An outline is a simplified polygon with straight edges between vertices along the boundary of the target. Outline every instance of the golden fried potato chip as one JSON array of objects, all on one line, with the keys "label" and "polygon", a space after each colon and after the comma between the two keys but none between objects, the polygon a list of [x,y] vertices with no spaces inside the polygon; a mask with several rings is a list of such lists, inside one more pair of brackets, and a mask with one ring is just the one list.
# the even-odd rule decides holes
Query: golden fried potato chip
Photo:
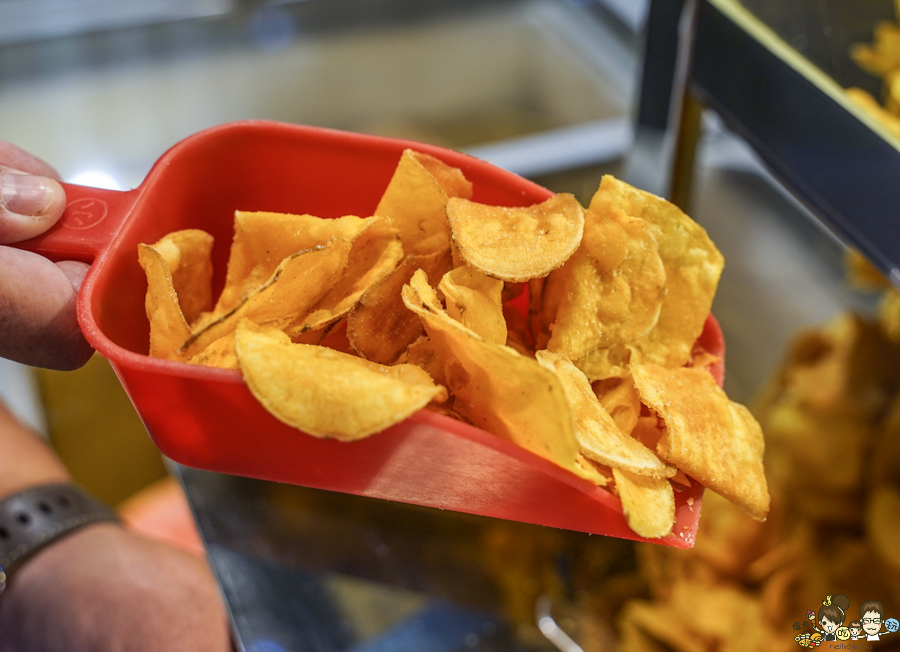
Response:
[{"label": "golden fried potato chip", "polygon": [[311,435],[351,441],[363,438],[383,430],[405,419],[434,400],[441,402],[447,399],[446,389],[435,385],[425,372],[412,365],[383,366],[324,347],[292,343],[287,335],[276,329],[262,329],[247,320],[241,320],[235,332],[235,347],[241,371],[249,389],[265,408],[280,420]]},{"label": "golden fried potato chip", "polygon": [[235,349],[235,338],[233,330],[209,345],[199,353],[190,358],[188,362],[199,365],[230,369],[238,369],[238,364]]},{"label": "golden fried potato chip", "polygon": [[663,463],[654,452],[635,439],[621,431],[600,403],[586,377],[564,355],[544,350],[536,352],[536,359],[541,366],[553,372],[560,381],[571,411],[575,435],[579,443],[580,453],[589,459],[609,467],[627,470],[632,473],[659,478],[668,478],[676,473],[676,468]]},{"label": "golden fried potato chip", "polygon": [[563,389],[555,375],[542,367],[534,360],[520,355],[510,348],[488,343],[447,315],[423,271],[419,269],[403,289],[403,300],[407,307],[421,318],[435,351],[443,363],[448,390],[456,397],[454,408],[475,425],[510,441],[583,477],[595,478],[577,463],[578,446]]},{"label": "golden fried potato chip", "polygon": [[408,150],[413,158],[431,174],[439,185],[449,197],[458,197],[466,199],[471,199],[473,192],[473,186],[460,169],[452,166],[431,155],[413,150]]},{"label": "golden fried potato chip", "polygon": [[562,267],[551,274],[553,284],[559,283],[557,291],[559,299],[547,348],[576,361],[595,349],[627,344],[648,334],[657,323],[665,295],[666,274],[652,226],[640,218],[627,215],[623,207],[611,202],[593,201],[585,216],[584,235],[578,250]]},{"label": "golden fried potato chip", "polygon": [[336,238],[352,242],[362,233],[379,220],[354,216],[346,216],[334,219],[325,219],[311,215],[297,215],[280,213],[235,211],[235,230],[226,272],[226,281],[215,308],[216,315],[220,316],[236,308],[245,298],[265,284],[285,258],[300,251],[310,250],[327,244]]},{"label": "golden fried potato chip", "polygon": [[855,249],[847,248],[844,253],[843,260],[847,279],[852,287],[862,290],[883,290],[891,287],[890,281],[875,265]]},{"label": "golden fried potato chip", "polygon": [[432,379],[438,384],[446,386],[446,380],[444,376],[444,372],[443,363],[437,355],[429,338],[423,333],[420,337],[407,348],[404,362],[415,365],[427,372]]},{"label": "golden fried potato chip", "polygon": [[651,363],[673,368],[683,366],[690,358],[694,343],[700,334],[709,313],[725,260],[703,228],[668,201],[633,187],[606,175],[591,202],[590,210],[603,213],[619,208],[627,215],[643,219],[649,226],[658,246],[665,273],[665,295],[656,325],[644,336],[632,342],[596,349],[575,360],[576,365],[584,371],[592,381],[615,376],[626,377],[629,364]]},{"label": "golden fried potato chip", "polygon": [[622,469],[613,467],[612,472],[616,484],[617,492],[621,500],[624,514],[629,527],[640,536],[648,538],[658,538],[666,536],[671,533],[675,520],[674,490],[668,480],[631,473]]},{"label": "golden fried potato chip", "polygon": [[584,226],[584,210],[573,195],[562,193],[542,203],[526,207],[507,207],[486,205],[459,198],[452,198],[447,202],[446,213],[454,241],[462,258],[467,264],[492,277],[511,282],[522,282],[546,275],[563,264],[576,250],[581,240]]},{"label": "golden fried potato chip", "polygon": [[145,273],[148,285],[145,301],[145,309],[150,325],[149,355],[168,360],[184,360],[185,356],[179,353],[179,347],[190,335],[190,328],[183,314],[175,289],[171,273],[164,257],[151,245],[139,244],[138,249],[139,262]]},{"label": "golden fried potato chip", "polygon": [[240,320],[246,318],[259,325],[277,328],[286,332],[289,337],[301,334],[303,321],[311,309],[337,282],[346,266],[352,245],[349,241],[337,239],[326,245],[310,250],[301,251],[289,256],[280,264],[267,282],[243,300],[236,308],[192,334],[181,347],[182,355],[191,356],[195,355],[220,338],[233,331]]},{"label": "golden fried potato chip", "polygon": [[501,300],[504,282],[490,277],[469,266],[457,267],[443,276],[438,288],[445,297],[447,313],[467,328],[478,334],[487,342],[498,344],[507,344],[507,327],[503,312]]},{"label": "golden fried potato chip", "polygon": [[341,278],[327,295],[315,305],[312,312],[304,321],[300,328],[301,332],[321,329],[346,315],[357,303],[365,291],[392,272],[403,257],[403,248],[396,229],[392,228],[389,218],[374,217],[369,227],[356,238],[350,251],[347,267]]},{"label": "golden fried potato chip", "polygon": [[427,255],[449,248],[450,232],[444,210],[450,196],[471,196],[471,184],[463,177],[461,172],[428,155],[405,149],[390,182],[375,210],[375,215],[385,215],[390,217],[393,224],[399,231],[404,251],[408,255]]},{"label": "golden fried potato chip", "polygon": [[[601,404],[622,432],[631,433],[640,419],[642,403],[636,388],[631,378],[611,378],[602,381],[598,381],[592,384],[592,388]],[[648,447],[655,451],[655,445]]]},{"label": "golden fried potato chip", "polygon": [[894,288],[890,288],[884,293],[879,305],[878,312],[879,321],[887,337],[895,343],[900,343],[900,291]]},{"label": "golden fried potato chip", "polygon": [[204,311],[209,311],[213,308],[212,285],[213,269],[211,255],[214,240],[212,235],[199,229],[185,229],[168,234],[152,246],[164,259],[171,275],[174,289],[177,295],[180,307],[186,321],[191,325]]},{"label": "golden fried potato chip", "polygon": [[763,466],[764,439],[761,428],[747,408],[731,401],[707,371],[689,368],[664,368],[657,365],[644,364],[632,366],[634,380],[643,402],[664,420],[666,428],[657,446],[657,451],[662,458],[737,505],[755,519],[764,520],[769,510],[769,497]]},{"label": "golden fried potato chip", "polygon": [[850,57],[863,69],[879,76],[884,76],[896,69],[900,68],[900,28],[897,24],[886,21],[877,23],[873,31],[873,44],[856,44],[850,48]]},{"label": "golden fried potato chip", "polygon": [[407,283],[417,269],[424,269],[429,281],[436,284],[451,267],[449,250],[445,249],[429,254],[407,256],[384,278],[371,286],[362,296],[358,303],[347,316],[348,327],[347,332],[350,344],[357,353],[366,359],[383,364],[391,364],[422,332],[422,321],[407,309],[401,296],[402,287]]}]

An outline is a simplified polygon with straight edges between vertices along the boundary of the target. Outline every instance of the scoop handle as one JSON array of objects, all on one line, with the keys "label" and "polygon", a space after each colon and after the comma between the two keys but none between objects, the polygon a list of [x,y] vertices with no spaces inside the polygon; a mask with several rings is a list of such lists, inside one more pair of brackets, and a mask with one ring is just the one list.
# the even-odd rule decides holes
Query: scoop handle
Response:
[{"label": "scoop handle", "polygon": [[63,183],[67,201],[65,211],[56,224],[43,234],[9,246],[40,254],[54,261],[75,260],[90,263],[110,245],[124,224],[140,192],[140,187],[127,191],[109,190]]}]

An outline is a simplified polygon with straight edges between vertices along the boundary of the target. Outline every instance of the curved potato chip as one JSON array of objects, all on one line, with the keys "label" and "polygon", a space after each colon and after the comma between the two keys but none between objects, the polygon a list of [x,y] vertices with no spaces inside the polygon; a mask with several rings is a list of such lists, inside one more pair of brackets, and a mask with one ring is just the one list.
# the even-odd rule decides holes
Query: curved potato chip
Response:
[{"label": "curved potato chip", "polygon": [[327,245],[293,254],[283,261],[265,284],[243,300],[236,308],[192,334],[181,347],[181,354],[190,357],[200,352],[215,341],[233,331],[240,320],[246,318],[257,324],[285,330],[289,336],[300,332],[302,322],[310,310],[338,281],[346,265],[352,244],[344,240],[334,240]]},{"label": "curved potato chip", "polygon": [[644,403],[653,409],[664,421],[666,426],[656,451],[668,462],[674,465],[705,486],[731,501],[757,520],[765,520],[769,507],[769,497],[763,465],[764,440],[761,428],[747,408],[731,401],[706,370],[687,368],[668,369],[656,365],[645,364],[632,366],[634,381]]},{"label": "curved potato chip", "polygon": [[422,270],[418,270],[403,289],[403,299],[406,306],[421,318],[435,351],[443,363],[448,390],[456,397],[454,408],[475,425],[506,439],[585,478],[595,480],[594,475],[577,463],[578,446],[563,389],[555,375],[532,359],[521,355],[507,347],[486,342],[447,315]]},{"label": "curved potato chip", "polygon": [[710,310],[725,260],[703,228],[670,202],[635,188],[608,175],[603,177],[600,187],[591,202],[590,210],[604,212],[619,209],[627,215],[644,219],[657,242],[666,277],[665,295],[656,325],[645,336],[631,342],[593,350],[574,361],[592,380],[627,376],[629,364],[651,363],[674,368],[683,366],[690,358],[694,343],[701,332]]},{"label": "curved potato chip", "polygon": [[461,257],[466,263],[488,275],[505,281],[522,282],[546,275],[563,264],[576,250],[581,240],[584,226],[584,210],[572,194],[561,193],[541,203],[526,207],[511,207],[486,205],[459,198],[451,198],[446,204],[446,213],[454,241]]},{"label": "curved potato chip", "polygon": [[612,471],[627,523],[634,532],[645,538],[658,538],[666,536],[671,533],[675,520],[674,489],[669,481],[630,473],[614,467]]},{"label": "curved potato chip", "polygon": [[261,329],[243,319],[235,330],[235,347],[241,371],[250,391],[271,414],[280,420],[313,436],[352,441],[377,433],[405,419],[434,400],[440,402],[447,399],[446,389],[435,385],[425,372],[413,365],[383,366],[321,346],[292,343],[287,335],[276,329]]},{"label": "curved potato chip", "polygon": [[211,255],[214,239],[209,233],[198,229],[186,229],[170,233],[151,246],[164,258],[171,275],[174,289],[178,297],[179,304],[186,320],[190,325],[204,312],[213,308],[212,289],[213,269]]},{"label": "curved potato chip", "polygon": [[475,332],[486,341],[497,344],[507,344],[507,327],[501,303],[504,282],[487,276],[467,265],[455,269],[444,275],[438,287],[445,297],[447,313],[467,328]]},{"label": "curved potato chip", "polygon": [[656,240],[649,224],[639,218],[628,216],[617,206],[593,202],[585,215],[584,235],[578,250],[560,269],[554,271],[548,284],[559,285],[554,289],[559,302],[555,315],[547,348],[577,360],[593,350],[631,342],[647,334],[657,323],[666,293],[664,287],[666,275]]},{"label": "curved potato chip", "polygon": [[175,291],[171,274],[164,258],[152,245],[138,244],[139,262],[145,273],[148,285],[145,301],[145,310],[150,326],[149,356],[172,360],[185,360],[178,347],[190,336],[190,328],[184,316]]},{"label": "curved potato chip", "polygon": [[430,254],[407,256],[384,278],[371,286],[362,296],[359,302],[347,316],[347,335],[354,350],[366,359],[383,364],[391,364],[422,332],[422,322],[405,307],[401,294],[402,287],[407,283],[417,269],[424,269],[429,280],[436,283],[451,267],[449,249]]},{"label": "curved potato chip", "polygon": [[[403,153],[390,182],[375,210],[375,215],[385,215],[390,217],[394,225],[399,231],[405,253],[409,255],[425,255],[440,251],[449,246],[450,232],[444,209],[450,196],[471,196],[471,186],[459,171],[428,155],[407,149]],[[453,195],[458,192],[464,195]]]},{"label": "curved potato chip", "polygon": [[234,309],[248,296],[266,283],[285,258],[300,251],[310,250],[327,244],[336,238],[352,242],[378,220],[349,216],[332,219],[322,218],[307,214],[301,215],[267,212],[235,211],[235,231],[227,266],[225,285],[215,307],[216,316],[220,316]]},{"label": "curved potato chip", "polygon": [[431,155],[413,150],[407,150],[416,161],[426,169],[449,197],[458,197],[466,199],[470,199],[473,193],[473,185],[464,175],[461,170],[446,163]]},{"label": "curved potato chip", "polygon": [[546,351],[537,351],[536,358],[541,366],[553,372],[560,381],[571,411],[575,434],[579,444],[581,454],[589,459],[612,468],[624,469],[632,473],[659,478],[672,477],[677,469],[662,462],[654,452],[635,439],[622,432],[600,403],[586,377],[563,355]]},{"label": "curved potato chip", "polygon": [[[624,433],[631,433],[637,424],[640,418],[642,404],[638,392],[631,379],[610,378],[603,381],[593,383],[592,388],[601,404],[614,421]],[[648,447],[654,449],[656,445]]]}]

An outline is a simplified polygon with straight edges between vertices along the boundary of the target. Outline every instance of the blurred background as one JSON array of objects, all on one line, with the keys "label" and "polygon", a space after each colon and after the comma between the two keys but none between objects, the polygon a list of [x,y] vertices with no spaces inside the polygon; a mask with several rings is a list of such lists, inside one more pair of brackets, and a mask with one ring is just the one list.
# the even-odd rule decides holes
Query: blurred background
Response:
[{"label": "blurred background", "polygon": [[[119,190],[137,187],[165,150],[192,133],[227,121],[260,118],[407,138],[467,151],[587,203],[605,173],[665,196],[673,142],[669,86],[651,95],[646,71],[675,68],[675,49],[660,48],[647,23],[665,3],[646,0],[0,0],[0,136],[49,161],[68,182]],[[770,173],[764,161],[712,111],[703,111],[687,210],[710,234],[727,261],[713,309],[727,338],[726,389],[732,399],[753,407],[778,457],[769,462],[775,509],[768,525],[761,527],[708,498],[698,548],[682,554],[639,544],[413,512],[446,542],[432,553],[462,566],[475,557],[484,571],[468,587],[445,595],[493,594],[479,609],[500,613],[513,634],[502,642],[490,628],[431,649],[568,649],[540,629],[534,615],[538,595],[556,595],[559,621],[581,649],[714,650],[761,644],[796,647],[797,624],[830,593],[847,593],[854,604],[876,597],[900,614],[900,529],[895,492],[870,507],[872,473],[888,486],[896,480],[898,423],[892,365],[896,343],[878,330],[888,285],[874,272],[860,283],[862,262],[847,270],[848,249]],[[66,374],[0,362],[0,395],[59,451],[78,481],[106,501],[119,505],[171,476],[105,360],[97,354],[84,369]],[[848,52],[853,43],[872,41],[877,21],[895,21],[892,3],[808,2],[794,13],[782,2],[746,3],[789,44],[846,86],[861,86],[880,99],[883,79],[857,65]],[[430,592],[355,585],[345,558],[340,582],[332,579],[321,594],[356,624],[357,643],[422,612]],[[269,501],[281,523],[290,523],[295,548],[309,551],[347,524],[319,533],[302,511],[359,511],[336,498],[247,483],[239,491]],[[400,540],[403,529],[376,506],[364,511],[381,524],[397,555],[422,554]],[[662,140],[651,155],[642,150],[641,115],[662,115]],[[268,550],[266,561],[297,566],[287,553]],[[824,482],[834,469],[853,467],[839,479]],[[196,489],[215,487],[226,480],[206,478]],[[705,609],[720,614],[712,623],[698,619]],[[827,400],[803,393],[828,387]],[[774,115],[804,108],[772,106]],[[888,462],[873,464],[872,451]]]}]

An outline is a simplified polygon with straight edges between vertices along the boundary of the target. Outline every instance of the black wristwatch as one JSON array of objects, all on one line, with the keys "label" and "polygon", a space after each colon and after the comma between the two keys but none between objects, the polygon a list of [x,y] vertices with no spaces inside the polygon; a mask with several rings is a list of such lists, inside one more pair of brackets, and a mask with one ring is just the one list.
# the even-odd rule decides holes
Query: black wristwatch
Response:
[{"label": "black wristwatch", "polygon": [[9,496],[0,502],[0,596],[15,572],[31,557],[47,545],[89,524],[100,522],[118,522],[118,517],[113,510],[75,485],[68,483],[60,483],[35,486]]}]

